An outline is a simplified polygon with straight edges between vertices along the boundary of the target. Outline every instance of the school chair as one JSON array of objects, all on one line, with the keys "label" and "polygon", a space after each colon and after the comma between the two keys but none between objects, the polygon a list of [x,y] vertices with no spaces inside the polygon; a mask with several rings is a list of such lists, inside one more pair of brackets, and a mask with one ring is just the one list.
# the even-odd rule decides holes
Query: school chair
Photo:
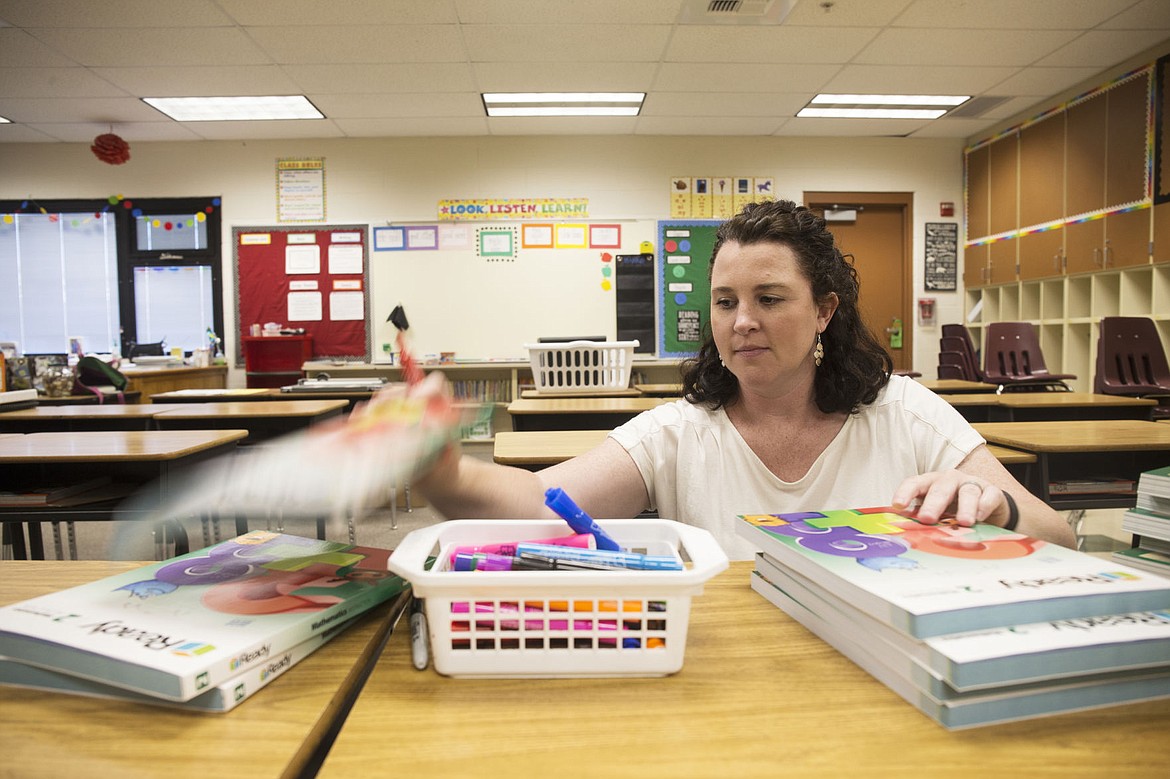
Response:
[{"label": "school chair", "polygon": [[1035,326],[1026,322],[996,322],[988,325],[984,350],[984,376],[987,383],[998,385],[997,394],[1004,391],[1055,390],[1071,391],[1065,380],[1078,378],[1073,374],[1057,374],[1049,371],[1037,336]]},{"label": "school chair", "polygon": [[1165,350],[1154,322],[1146,317],[1118,317],[1102,317],[1097,347],[1096,372],[1094,379],[1094,391],[1100,394],[1120,395],[1134,397],[1153,397],[1160,402],[1154,413],[1156,419],[1170,419],[1170,368]]},{"label": "school chair", "polygon": [[970,364],[972,376],[970,380],[984,382],[984,377],[980,365],[979,352],[975,349],[973,340],[967,327],[962,324],[943,324],[942,329],[942,338],[948,339],[948,349],[958,351],[966,355]]}]

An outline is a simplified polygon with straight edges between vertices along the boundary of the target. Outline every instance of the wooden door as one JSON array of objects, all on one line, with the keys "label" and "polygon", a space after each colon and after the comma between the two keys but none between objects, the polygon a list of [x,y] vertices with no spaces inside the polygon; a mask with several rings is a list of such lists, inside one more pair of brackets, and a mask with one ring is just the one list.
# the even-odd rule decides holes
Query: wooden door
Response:
[{"label": "wooden door", "polygon": [[[838,246],[844,254],[852,254],[860,282],[859,306],[863,320],[893,358],[895,370],[911,370],[913,366],[913,334],[911,234],[913,194],[904,193],[805,192],[805,204],[818,211],[836,205],[858,206],[856,222],[831,222],[829,228],[834,235]],[[902,343],[900,347],[891,348],[891,327],[900,319]]]}]

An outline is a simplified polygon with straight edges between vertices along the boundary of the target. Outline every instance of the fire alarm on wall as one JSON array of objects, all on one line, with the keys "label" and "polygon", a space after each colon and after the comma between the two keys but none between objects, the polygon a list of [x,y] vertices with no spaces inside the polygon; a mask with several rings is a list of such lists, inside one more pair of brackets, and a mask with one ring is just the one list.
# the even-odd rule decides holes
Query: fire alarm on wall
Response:
[{"label": "fire alarm on wall", "polygon": [[954,216],[954,202],[940,202],[940,216],[947,217]]}]

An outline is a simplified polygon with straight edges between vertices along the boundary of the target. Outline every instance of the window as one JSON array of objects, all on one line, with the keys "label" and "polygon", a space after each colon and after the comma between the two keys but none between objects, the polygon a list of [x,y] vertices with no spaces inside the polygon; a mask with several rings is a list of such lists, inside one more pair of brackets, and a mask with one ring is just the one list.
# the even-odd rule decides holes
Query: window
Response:
[{"label": "window", "polygon": [[15,341],[25,354],[68,352],[70,338],[78,338],[88,353],[107,353],[114,349],[127,353],[131,343],[164,341],[187,352],[208,343],[207,329],[223,336],[219,198],[125,200],[112,198],[108,201],[0,201],[0,341]]}]

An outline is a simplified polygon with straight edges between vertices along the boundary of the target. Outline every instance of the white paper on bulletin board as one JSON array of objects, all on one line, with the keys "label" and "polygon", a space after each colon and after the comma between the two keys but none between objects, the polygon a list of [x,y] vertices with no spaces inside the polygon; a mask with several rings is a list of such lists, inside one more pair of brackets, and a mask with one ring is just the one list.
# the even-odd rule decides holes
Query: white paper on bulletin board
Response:
[{"label": "white paper on bulletin board", "polygon": [[333,274],[361,274],[363,270],[363,247],[359,244],[331,244],[328,248],[328,273]]},{"label": "white paper on bulletin board", "polygon": [[335,321],[356,320],[361,320],[365,317],[364,302],[364,294],[360,291],[352,291],[336,290],[329,293],[329,299],[330,319]]},{"label": "white paper on bulletin board", "polygon": [[322,294],[318,291],[289,292],[287,298],[287,317],[289,322],[300,321],[322,321]]},{"label": "white paper on bulletin board", "polygon": [[[513,261],[495,262],[478,256],[474,244],[461,249],[448,249],[441,233],[438,250],[386,252],[370,263],[370,310],[366,318],[373,324],[373,343],[394,343],[395,327],[385,321],[395,305],[402,304],[408,317],[413,349],[419,357],[453,350],[456,359],[529,359],[523,345],[544,337],[604,335],[616,340],[616,295],[612,287],[614,259],[617,254],[639,254],[641,241],[656,242],[657,221],[649,220],[622,221],[621,249],[559,248],[525,248],[515,241]],[[479,226],[513,230],[518,238],[521,226],[494,222],[488,225],[472,224],[472,235]],[[611,289],[603,289],[603,281],[610,281]]]},{"label": "white paper on bulletin board", "polygon": [[290,275],[301,274],[315,274],[320,273],[320,247],[316,244],[303,244],[299,245],[287,245],[285,251],[285,273]]}]

